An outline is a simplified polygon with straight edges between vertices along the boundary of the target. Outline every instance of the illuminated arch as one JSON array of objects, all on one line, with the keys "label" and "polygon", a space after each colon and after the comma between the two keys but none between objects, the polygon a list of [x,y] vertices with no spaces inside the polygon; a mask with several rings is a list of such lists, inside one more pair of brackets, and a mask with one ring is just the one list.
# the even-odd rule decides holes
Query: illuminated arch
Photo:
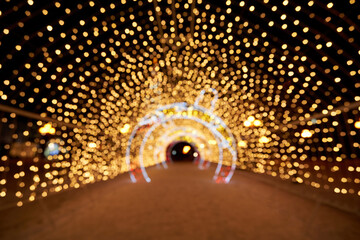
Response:
[{"label": "illuminated arch", "polygon": [[[143,158],[143,153],[146,142],[154,130],[158,127],[176,119],[191,120],[198,122],[210,130],[217,142],[219,153],[218,165],[215,171],[214,180],[218,182],[223,182],[228,183],[230,180],[236,167],[237,155],[237,151],[235,139],[223,120],[212,113],[217,99],[217,91],[213,89],[210,89],[214,95],[214,98],[211,102],[211,109],[209,110],[203,107],[199,106],[199,102],[204,96],[205,90],[201,91],[200,95],[196,100],[194,105],[190,105],[184,102],[176,103],[160,107],[153,113],[149,114],[143,118],[133,130],[129,138],[126,153],[126,163],[131,171],[130,172],[130,177],[133,182],[137,181],[133,171],[135,170],[131,163],[130,151],[133,140],[139,128],[145,125],[151,125],[144,136],[140,147],[139,160],[140,169],[145,181],[150,182],[150,180],[145,169]],[[227,171],[222,169],[223,161],[223,149],[228,149],[232,156],[232,161],[230,169]],[[207,121],[192,116],[192,111],[199,111],[203,113]],[[172,108],[176,112],[168,117],[165,113]],[[188,117],[185,113],[190,112]]]},{"label": "illuminated arch", "polygon": [[[158,146],[158,147],[155,148],[154,155],[155,162],[158,162],[158,153],[164,153],[164,149],[166,148],[167,144],[182,137],[189,137],[193,140],[189,142],[195,144],[195,147],[200,151],[201,155],[200,164],[199,162],[199,167],[200,169],[203,162],[203,161],[209,157],[209,152],[210,146],[208,142],[205,137],[199,134],[195,129],[181,127],[177,127],[168,131],[162,136],[160,140],[163,139]],[[200,144],[206,145],[206,147],[202,148]],[[162,161],[162,165],[166,162]],[[196,141],[199,139],[201,141]],[[196,131],[196,133],[192,132]],[[190,132],[186,132],[189,131],[190,129]]]}]

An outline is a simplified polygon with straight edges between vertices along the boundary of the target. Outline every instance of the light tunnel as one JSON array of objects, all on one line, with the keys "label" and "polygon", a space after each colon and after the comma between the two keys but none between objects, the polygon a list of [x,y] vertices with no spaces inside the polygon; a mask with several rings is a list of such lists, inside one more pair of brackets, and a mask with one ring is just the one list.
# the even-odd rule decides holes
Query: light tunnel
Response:
[{"label": "light tunnel", "polygon": [[[168,169],[167,147],[178,140],[193,144],[200,156],[194,167],[201,171],[213,171],[212,183],[229,184],[234,174],[251,173],[276,181],[285,182],[315,190],[315,195],[328,194],[339,198],[340,206],[344,198],[359,203],[360,195],[360,5],[356,0],[321,1],[317,0],[296,1],[288,0],[221,1],[209,0],[164,0],[74,1],[3,0],[0,6],[0,209],[20,207],[61,192],[83,188],[92,183],[107,181],[128,174],[133,183],[144,181],[151,185],[151,174],[147,172],[154,166],[162,166],[164,172]],[[360,213],[359,207],[350,211]]]},{"label": "light tunnel", "polygon": [[[200,129],[196,130],[190,126],[196,123],[210,132],[214,139],[208,138],[208,144],[217,145],[218,158],[214,160],[218,165],[215,172],[214,179],[217,182],[221,182],[228,183],[230,180],[236,167],[237,156],[236,143],[233,135],[222,119],[212,113],[219,93],[214,89],[210,89],[214,93],[214,98],[211,102],[211,107],[209,110],[199,106],[199,101],[204,98],[205,91],[203,89],[193,105],[190,105],[185,102],[176,103],[160,107],[153,113],[146,115],[137,125],[132,132],[127,145],[126,154],[126,163],[130,171],[131,180],[134,182],[138,181],[135,174],[140,167],[142,175],[146,182],[150,182],[151,180],[146,172],[145,168],[151,164],[144,162],[144,156],[145,147],[151,136],[153,144],[147,147],[153,150],[153,154],[149,156],[145,159],[152,159],[152,162],[159,163],[158,154],[166,155],[164,150],[171,142],[171,140],[175,140],[180,137],[190,138],[190,143],[199,138],[206,142],[203,130]],[[137,134],[141,140],[139,151],[133,155],[138,155],[138,161],[131,161],[131,149]],[[154,137],[153,134],[159,127],[163,127],[165,132],[176,133],[171,135],[172,139],[168,134],[157,133],[156,135],[161,137]],[[223,151],[228,150],[231,154],[231,161],[223,162]],[[199,163],[201,169],[203,162],[202,159]],[[155,145],[160,145],[155,150]],[[207,150],[213,150],[209,146]],[[185,122],[190,120],[190,124]],[[145,133],[143,137],[141,133]],[[201,144],[204,148],[204,143]],[[183,126],[180,128],[176,126]]]}]

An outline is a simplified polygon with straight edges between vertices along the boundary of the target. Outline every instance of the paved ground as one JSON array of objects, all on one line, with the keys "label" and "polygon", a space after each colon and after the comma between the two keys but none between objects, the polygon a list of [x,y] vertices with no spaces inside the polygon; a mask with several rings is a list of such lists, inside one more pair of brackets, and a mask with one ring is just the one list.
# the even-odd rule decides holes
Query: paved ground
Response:
[{"label": "paved ground", "polygon": [[117,239],[303,239],[359,239],[360,233],[360,221],[359,217],[299,196],[269,185],[253,177],[249,177],[249,173],[237,172],[230,184],[216,184],[210,180],[214,171],[200,171],[193,164],[178,163],[169,166],[168,170],[153,168],[147,171],[152,179],[152,183],[130,183],[127,174],[113,180],[92,185],[83,189],[64,192],[37,202],[28,204],[21,208],[14,208],[0,213],[0,239]]}]

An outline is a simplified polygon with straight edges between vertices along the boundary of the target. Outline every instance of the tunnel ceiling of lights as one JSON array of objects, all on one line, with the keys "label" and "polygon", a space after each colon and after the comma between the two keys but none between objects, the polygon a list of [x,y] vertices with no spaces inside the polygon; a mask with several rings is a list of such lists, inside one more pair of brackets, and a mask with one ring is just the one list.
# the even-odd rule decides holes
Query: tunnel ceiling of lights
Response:
[{"label": "tunnel ceiling of lights", "polygon": [[[218,163],[220,151],[224,160],[218,172],[219,176],[228,176],[230,168],[246,170],[308,185],[339,194],[347,194],[360,197],[360,132],[360,80],[360,3],[354,0],[322,1],[285,1],[265,0],[243,1],[188,0],[108,1],[74,1],[3,0],[0,5],[0,192],[0,197],[18,205],[67,189],[80,187],[86,184],[110,179],[124,172],[131,171],[136,176],[137,168],[155,165],[165,161],[166,147],[156,149],[156,143],[171,144],[167,139],[195,142],[197,148],[208,148],[204,161]],[[143,146],[143,157],[137,150]],[[235,153],[235,163],[231,160]]]}]

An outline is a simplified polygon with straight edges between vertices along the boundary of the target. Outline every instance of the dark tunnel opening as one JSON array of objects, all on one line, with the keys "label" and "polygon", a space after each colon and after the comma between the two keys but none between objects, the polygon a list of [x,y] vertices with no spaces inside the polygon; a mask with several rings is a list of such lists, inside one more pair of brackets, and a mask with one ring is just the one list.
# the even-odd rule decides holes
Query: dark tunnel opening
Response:
[{"label": "dark tunnel opening", "polygon": [[199,154],[196,148],[191,144],[185,141],[178,141],[180,142],[175,142],[169,145],[167,149],[167,159],[174,162],[191,162],[195,160],[199,157]]}]

